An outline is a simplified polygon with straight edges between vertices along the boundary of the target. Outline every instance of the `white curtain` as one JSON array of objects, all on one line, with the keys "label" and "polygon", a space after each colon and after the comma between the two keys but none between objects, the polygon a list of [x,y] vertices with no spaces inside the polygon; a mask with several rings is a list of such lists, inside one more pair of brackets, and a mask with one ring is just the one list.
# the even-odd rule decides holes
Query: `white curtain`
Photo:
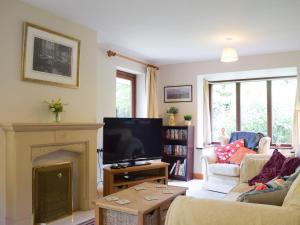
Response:
[{"label": "white curtain", "polygon": [[293,118],[293,123],[292,140],[292,144],[294,148],[296,151],[297,156],[300,156],[300,143],[299,139],[300,131],[299,124],[300,120],[299,116],[300,110],[300,75],[298,75],[297,80],[297,85],[295,102],[295,106]]},{"label": "white curtain", "polygon": [[147,92],[148,98],[148,118],[157,118],[158,116],[157,94],[157,77],[156,68],[151,67],[147,67],[147,75],[146,73],[147,86],[148,94]]},{"label": "white curtain", "polygon": [[210,115],[209,98],[209,85],[208,81],[204,79],[203,82],[203,103],[203,128],[204,134],[203,132],[204,138],[204,145],[210,144],[211,142],[211,122]]}]

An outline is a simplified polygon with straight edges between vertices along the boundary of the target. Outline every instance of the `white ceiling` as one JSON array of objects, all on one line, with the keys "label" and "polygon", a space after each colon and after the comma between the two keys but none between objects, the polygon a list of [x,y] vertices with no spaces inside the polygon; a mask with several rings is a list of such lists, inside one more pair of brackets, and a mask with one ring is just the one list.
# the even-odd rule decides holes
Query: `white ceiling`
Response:
[{"label": "white ceiling", "polygon": [[[109,48],[158,65],[203,60],[216,59],[220,56],[222,47],[230,45],[236,48],[240,56],[300,50],[300,0],[294,0],[175,0],[23,0],[23,1],[92,28],[98,32],[98,40],[105,48]],[[229,45],[225,37],[232,37],[233,41]]]}]

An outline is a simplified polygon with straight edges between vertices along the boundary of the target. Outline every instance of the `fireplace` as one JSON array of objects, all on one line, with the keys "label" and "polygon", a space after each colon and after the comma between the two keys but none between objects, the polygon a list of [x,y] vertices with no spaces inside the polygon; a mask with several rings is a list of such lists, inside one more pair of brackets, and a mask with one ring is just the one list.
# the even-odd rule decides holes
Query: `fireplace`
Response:
[{"label": "fireplace", "polygon": [[72,214],[73,209],[72,208],[72,162],[65,162],[67,163],[55,164],[57,165],[42,166],[33,168],[33,208],[34,218],[35,224],[40,224],[49,222],[70,214]]},{"label": "fireplace", "polygon": [[[103,124],[89,123],[61,123],[57,124],[43,123],[36,124],[16,123],[0,124],[0,142],[5,144],[0,146],[0,152],[5,152],[5,157],[0,157],[0,165],[5,165],[5,179],[0,175],[0,196],[5,196],[5,200],[1,198],[0,224],[13,225],[31,225],[39,221],[51,221],[58,217],[78,211],[84,211],[93,209],[93,201],[96,197],[96,159],[97,137],[98,130]],[[64,178],[65,185],[59,186],[59,177]],[[51,186],[52,191],[48,189],[54,179],[58,179],[52,184],[56,184],[55,187]],[[41,204],[45,204],[46,201],[47,209],[39,206]],[[67,166],[61,168],[55,167],[56,165]],[[66,165],[66,163],[71,163],[71,167]],[[66,184],[71,180],[70,184]]]}]

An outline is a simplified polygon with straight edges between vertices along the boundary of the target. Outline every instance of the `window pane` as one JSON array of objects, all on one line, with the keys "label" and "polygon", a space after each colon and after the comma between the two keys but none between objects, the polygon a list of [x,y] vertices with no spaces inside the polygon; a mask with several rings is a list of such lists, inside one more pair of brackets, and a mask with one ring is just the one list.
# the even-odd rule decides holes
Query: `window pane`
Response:
[{"label": "window pane", "polygon": [[241,105],[241,130],[244,131],[260,132],[267,136],[267,81],[256,81],[254,82],[249,82],[241,83],[240,89]]},{"label": "window pane", "polygon": [[289,80],[276,80],[272,81],[272,143],[286,143],[291,144],[292,122],[292,117],[294,108],[296,92],[296,79],[291,79]]},{"label": "window pane", "polygon": [[226,134],[230,135],[231,132],[236,130],[236,88],[234,82],[229,84],[216,84],[212,85],[211,100],[212,112],[212,140],[216,142],[219,141],[220,131],[221,133],[221,128],[225,128]]},{"label": "window pane", "polygon": [[132,82],[129,80],[117,77],[116,80],[116,113],[117,117],[132,117]]}]

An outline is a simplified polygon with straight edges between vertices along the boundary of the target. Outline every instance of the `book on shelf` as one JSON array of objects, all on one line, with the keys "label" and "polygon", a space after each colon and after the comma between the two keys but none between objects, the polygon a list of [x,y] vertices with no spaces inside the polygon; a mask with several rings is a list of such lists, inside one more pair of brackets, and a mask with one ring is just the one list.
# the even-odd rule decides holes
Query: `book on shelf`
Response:
[{"label": "book on shelf", "polygon": [[181,156],[186,156],[187,152],[187,146],[183,145],[164,145],[164,152],[166,155]]},{"label": "book on shelf", "polygon": [[175,175],[178,175],[180,167],[180,160],[177,160],[176,165],[175,171]]},{"label": "book on shelf", "polygon": [[187,129],[175,129],[171,128],[173,129],[167,129],[165,132],[165,138],[169,140],[186,140],[187,138]]},{"label": "book on shelf", "polygon": [[171,175],[173,172],[176,166],[176,163],[174,163],[171,169],[169,174]]},{"label": "book on shelf", "polygon": [[185,160],[181,163],[180,159],[179,161],[178,159],[173,165],[170,171],[170,175],[173,175],[171,174],[181,176],[186,176],[186,159],[183,159]]}]

